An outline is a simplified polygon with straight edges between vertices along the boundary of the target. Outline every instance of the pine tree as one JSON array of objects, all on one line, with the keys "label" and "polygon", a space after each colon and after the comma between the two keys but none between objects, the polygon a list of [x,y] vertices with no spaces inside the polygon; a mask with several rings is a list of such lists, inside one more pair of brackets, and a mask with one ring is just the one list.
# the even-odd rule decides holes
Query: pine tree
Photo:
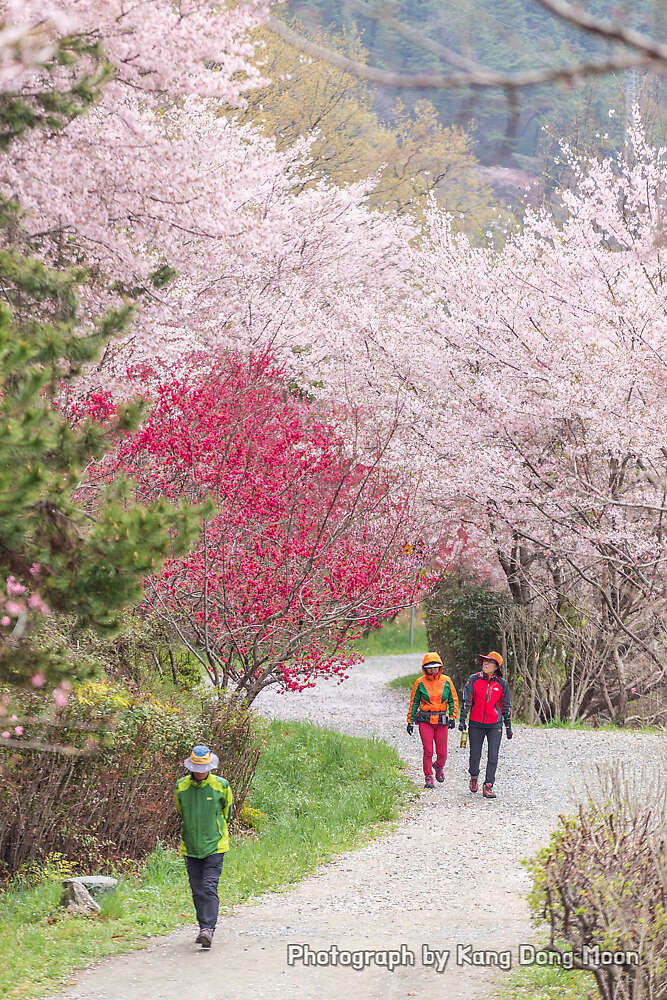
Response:
[{"label": "pine tree", "polygon": [[[84,505],[76,490],[91,459],[101,456],[115,439],[138,423],[142,407],[136,403],[111,408],[108,419],[71,420],[57,403],[85,365],[94,362],[110,339],[126,328],[132,313],[131,302],[83,324],[77,294],[87,275],[84,267],[60,269],[49,266],[27,245],[22,234],[20,206],[7,200],[0,202],[0,683],[50,684],[85,669],[69,646],[43,640],[49,616],[66,616],[77,627],[110,636],[121,627],[122,610],[140,601],[142,578],[158,570],[164,558],[182,552],[196,535],[199,521],[197,508],[158,503],[148,506],[131,503],[129,485],[122,480]],[[73,38],[62,42],[55,56],[43,68],[47,83],[27,100],[8,91],[0,94],[0,143],[6,147],[29,128],[59,129],[90,106],[111,74],[102,52]],[[49,71],[86,55],[86,71],[63,92],[48,87]]]}]

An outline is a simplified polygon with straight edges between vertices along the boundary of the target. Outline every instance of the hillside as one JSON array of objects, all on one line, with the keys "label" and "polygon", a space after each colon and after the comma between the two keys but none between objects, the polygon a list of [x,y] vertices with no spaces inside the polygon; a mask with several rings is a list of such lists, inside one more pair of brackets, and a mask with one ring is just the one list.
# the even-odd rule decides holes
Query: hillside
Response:
[{"label": "hillside", "polygon": [[[664,136],[667,83],[643,73],[587,79],[573,88],[562,85],[541,86],[521,93],[517,108],[513,110],[502,92],[487,89],[419,92],[378,88],[374,94],[379,115],[388,120],[398,97],[410,108],[424,95],[435,105],[443,125],[456,125],[474,135],[476,153],[482,164],[541,174],[546,164],[552,162],[558,136],[567,135],[588,149],[618,147],[622,142],[626,106],[638,99],[652,133],[661,140]],[[391,6],[396,18],[406,25],[489,68],[519,71],[549,65],[559,66],[582,59],[610,54],[611,45],[559,22],[533,0],[400,0]],[[394,27],[356,13],[353,6],[326,0],[290,0],[284,11],[299,18],[309,28],[359,31],[372,65],[405,72],[446,67],[437,57],[398,34]],[[589,0],[586,8],[596,15],[618,16],[619,8],[628,25],[663,38],[667,33],[667,6],[657,0],[624,0],[622,7],[611,0]]]}]

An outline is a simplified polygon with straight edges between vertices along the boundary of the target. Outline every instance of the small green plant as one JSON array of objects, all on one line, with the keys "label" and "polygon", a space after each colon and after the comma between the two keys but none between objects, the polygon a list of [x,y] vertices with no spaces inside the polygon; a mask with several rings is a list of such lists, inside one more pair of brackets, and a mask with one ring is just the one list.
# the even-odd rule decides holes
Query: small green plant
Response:
[{"label": "small green plant", "polygon": [[172,883],[183,868],[183,858],[173,850],[168,847],[159,839],[156,846],[147,860],[141,876],[142,881],[145,885],[162,886]]},{"label": "small green plant", "polygon": [[76,867],[73,861],[67,858],[60,852],[55,851],[48,854],[43,858],[35,860],[19,869],[14,878],[18,884],[35,885],[44,882],[54,881],[59,882],[73,875]]},{"label": "small green plant", "polygon": [[124,916],[125,910],[122,895],[117,890],[103,893],[97,900],[101,911],[100,917],[105,920],[117,920]]},{"label": "small green plant", "polygon": [[250,805],[246,802],[242,807],[238,814],[238,819],[242,826],[254,830],[260,830],[266,818],[265,814],[260,810]]}]

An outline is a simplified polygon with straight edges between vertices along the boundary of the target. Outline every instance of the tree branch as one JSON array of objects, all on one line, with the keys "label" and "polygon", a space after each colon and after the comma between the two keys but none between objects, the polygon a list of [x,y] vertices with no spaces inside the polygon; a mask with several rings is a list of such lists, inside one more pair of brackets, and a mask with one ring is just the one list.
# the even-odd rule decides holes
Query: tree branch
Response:
[{"label": "tree branch", "polygon": [[[667,73],[667,47],[640,36],[645,41],[639,51],[602,58],[559,68],[549,68],[512,73],[497,72],[481,66],[459,72],[405,74],[372,67],[305,38],[278,18],[270,16],[268,24],[272,31],[289,44],[314,57],[371,82],[390,87],[427,90],[450,88],[481,87],[501,88],[508,91],[557,82],[572,84],[575,80],[584,76],[605,75],[633,68],[650,67],[653,72]],[[649,54],[648,49],[656,54]]]}]

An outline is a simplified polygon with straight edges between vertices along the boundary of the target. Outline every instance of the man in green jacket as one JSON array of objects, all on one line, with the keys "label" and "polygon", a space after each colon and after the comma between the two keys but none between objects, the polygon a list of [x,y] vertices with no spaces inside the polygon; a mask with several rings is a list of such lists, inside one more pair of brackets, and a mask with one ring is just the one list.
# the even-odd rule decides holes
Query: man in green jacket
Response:
[{"label": "man in green jacket", "polygon": [[182,819],[180,852],[184,857],[200,930],[196,940],[204,948],[210,948],[217,920],[219,906],[218,887],[225,853],[229,847],[229,825],[231,821],[233,795],[227,780],[211,773],[219,764],[218,758],[207,746],[199,745],[194,747],[190,756],[183,764],[190,773],[177,781],[175,793],[176,808]]}]

